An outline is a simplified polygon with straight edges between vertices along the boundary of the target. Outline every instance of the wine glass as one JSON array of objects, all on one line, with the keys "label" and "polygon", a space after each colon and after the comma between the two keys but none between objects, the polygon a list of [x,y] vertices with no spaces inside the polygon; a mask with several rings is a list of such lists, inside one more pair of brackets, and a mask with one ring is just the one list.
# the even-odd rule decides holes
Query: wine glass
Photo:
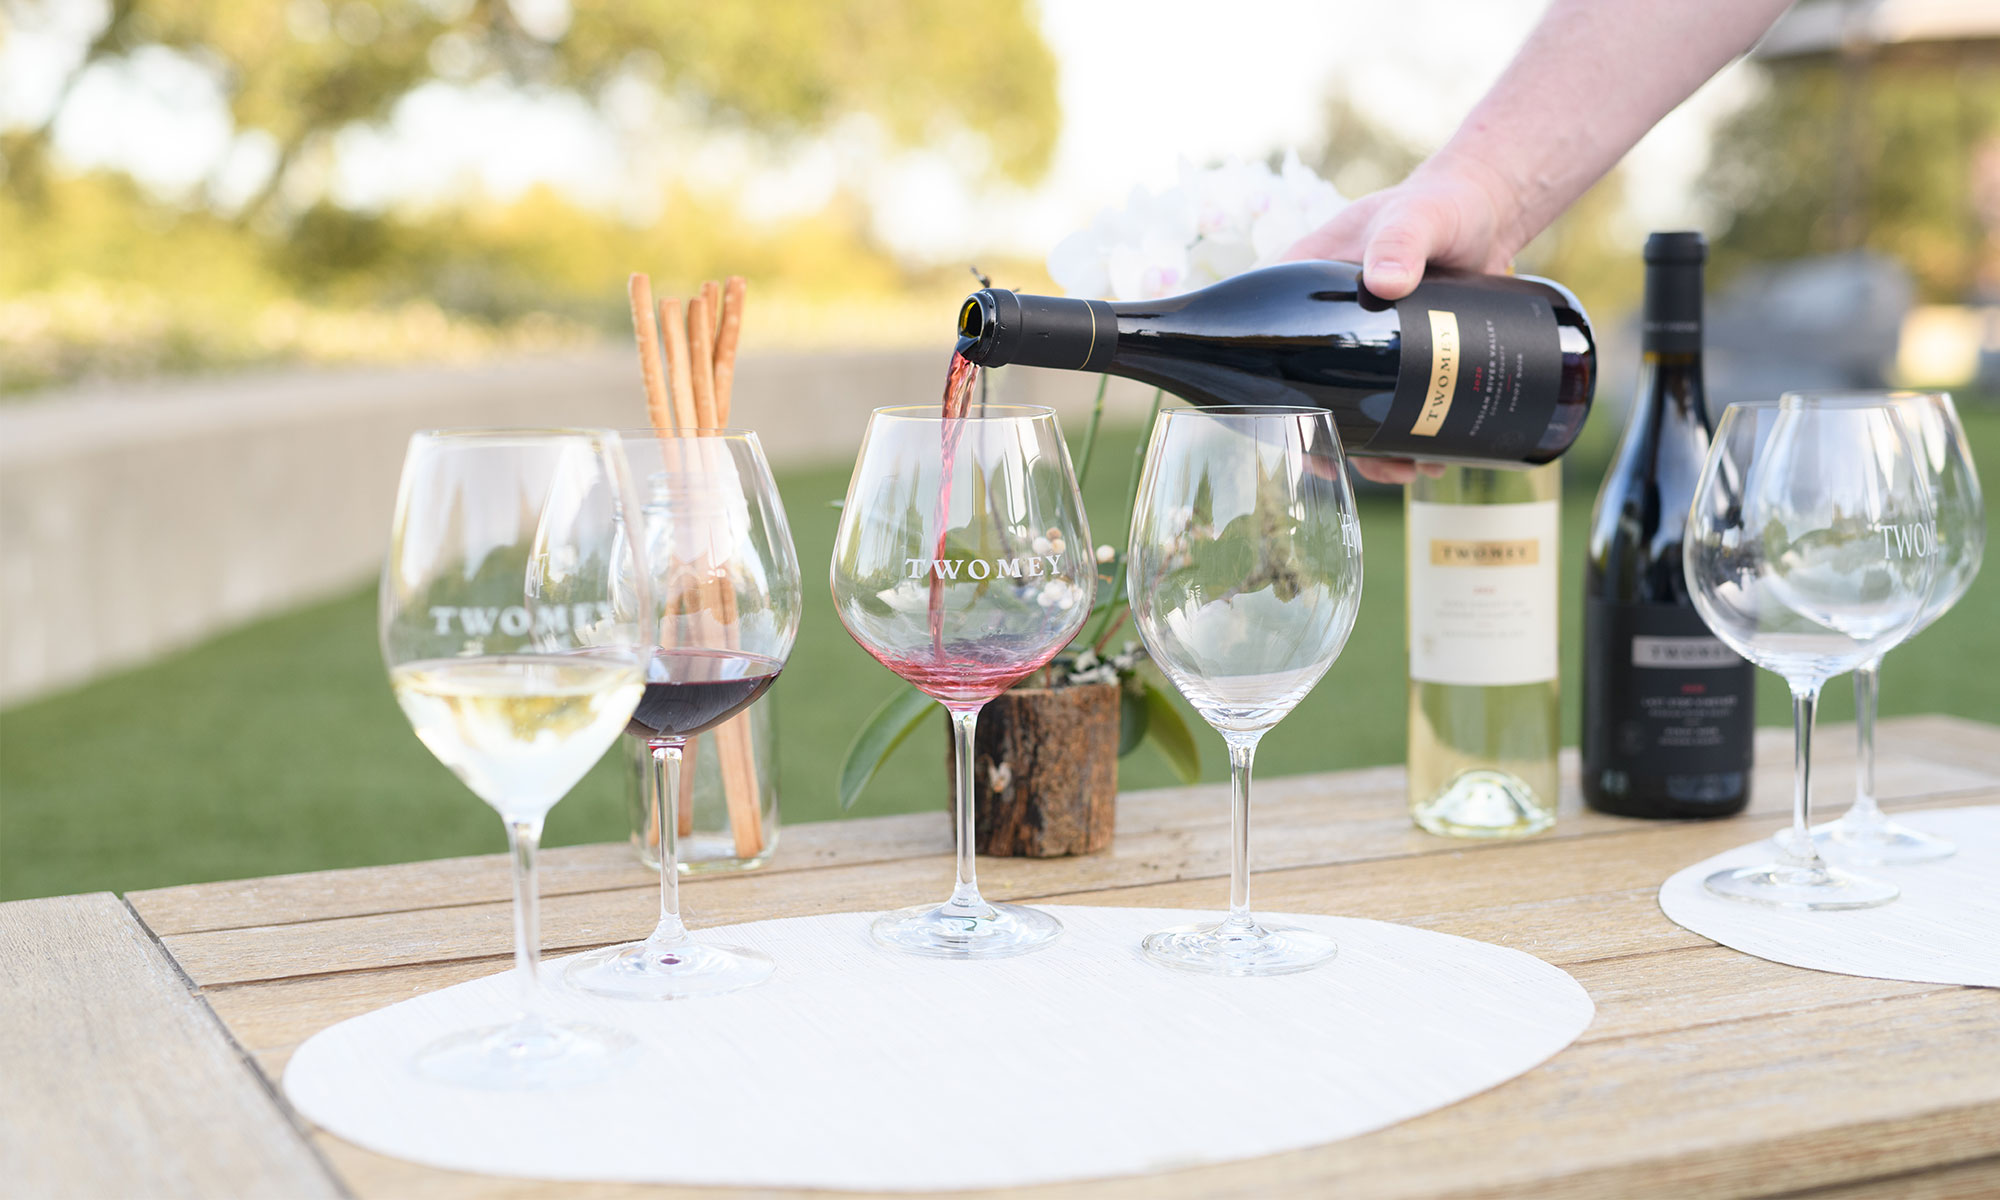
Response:
[{"label": "wine glass", "polygon": [[1799,909],[1860,909],[1889,902],[1899,893],[1893,884],[1831,868],[1819,857],[1809,833],[1811,731],[1818,697],[1826,679],[1876,659],[1908,634],[1924,608],[1936,574],[1936,556],[1926,550],[1934,520],[1929,484],[1895,405],[1855,398],[1788,393],[1777,403],[1731,404],[1717,428],[1692,503],[1683,567],[1694,605],[1716,636],[1752,662],[1785,678],[1793,695],[1796,734],[1793,826],[1773,863],[1715,873],[1704,882],[1710,892],[1728,898]]},{"label": "wine glass", "polygon": [[[1981,489],[1963,429],[1948,393],[1875,393],[1871,395],[1895,405],[1929,476],[1936,518],[1935,550],[1939,557],[1938,580],[1910,636],[1914,636],[1951,609],[1970,587],[1981,565],[1985,528]],[[1951,841],[1892,821],[1880,809],[1875,796],[1874,722],[1877,712],[1880,659],[1879,655],[1854,671],[1858,749],[1856,800],[1845,815],[1812,830],[1821,850],[1840,860],[1863,864],[1920,862],[1944,858],[1956,851]]]},{"label": "wine glass", "polygon": [[[645,941],[601,948],[572,958],[564,974],[570,986],[594,994],[627,999],[665,999],[722,993],[762,983],[775,971],[771,958],[751,949],[693,941],[678,912],[677,811],[683,750],[693,736],[721,725],[759,699],[779,676],[798,630],[802,599],[797,558],[776,486],[755,433],[711,429],[666,436],[647,431],[620,435],[628,467],[643,493],[638,541],[646,586],[660,598],[660,621],[650,641],[643,694],[631,719],[630,732],[646,741],[653,767],[648,784],[661,840],[660,916],[654,932]],[[725,786],[752,785],[724,761]],[[748,744],[726,739],[718,744],[726,760],[739,745],[747,756]]]},{"label": "wine glass", "polygon": [[1025,953],[1046,946],[1062,932],[1057,918],[1033,908],[987,902],[978,893],[974,861],[973,762],[975,725],[983,704],[1051,660],[1079,631],[1091,606],[1097,567],[1072,465],[1052,409],[987,403],[973,415],[946,419],[935,407],[883,408],[872,413],[844,504],[831,566],[831,587],[838,616],[855,641],[875,659],[945,706],[952,723],[956,763],[954,814],[956,884],[948,902],[883,914],[871,927],[877,941],[912,953],[949,958],[993,958]]},{"label": "wine glass", "polygon": [[535,857],[547,813],[620,736],[642,695],[646,631],[655,621],[652,596],[635,570],[635,549],[621,519],[632,507],[632,491],[615,434],[598,431],[444,431],[413,436],[404,464],[380,589],[379,638],[395,696],[421,741],[504,820],[513,862],[515,959],[522,1012],[511,1024],[454,1034],[421,1050],[415,1064],[422,1074],[462,1085],[498,1089],[553,1087],[590,1081],[621,1065],[632,1042],[613,1030],[549,1019],[541,977]]},{"label": "wine glass", "polygon": [[1272,406],[1166,410],[1153,428],[1135,506],[1128,559],[1130,609],[1149,654],[1228,746],[1232,778],[1231,911],[1222,922],[1169,928],[1143,939],[1144,954],[1169,966],[1218,975],[1272,975],[1307,970],[1336,956],[1336,943],[1316,931],[1259,924],[1248,906],[1248,827],[1252,762],[1257,744],[1313,687],[1338,657],[1353,626],[1363,586],[1359,526],[1332,418],[1326,410]]}]

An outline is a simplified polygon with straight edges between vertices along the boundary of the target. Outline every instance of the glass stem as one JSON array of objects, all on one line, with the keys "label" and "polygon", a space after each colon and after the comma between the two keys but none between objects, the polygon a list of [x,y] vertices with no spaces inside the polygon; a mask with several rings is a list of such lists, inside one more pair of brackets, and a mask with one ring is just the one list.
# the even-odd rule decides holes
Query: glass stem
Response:
[{"label": "glass stem", "polygon": [[659,833],[660,883],[660,916],[656,928],[646,941],[650,946],[665,947],[687,942],[688,934],[679,914],[678,891],[678,812],[680,776],[683,759],[683,743],[649,740],[652,761],[651,786],[654,797],[654,816]]},{"label": "glass stem", "polygon": [[955,887],[947,907],[954,910],[988,910],[988,906],[979,893],[976,878],[974,797],[975,730],[981,706],[966,708],[947,706],[952,724],[955,755],[954,826],[956,857]]},{"label": "glass stem", "polygon": [[1850,825],[1876,825],[1882,823],[1883,817],[1876,799],[1875,758],[1875,720],[1878,708],[1880,658],[1862,666],[1854,672],[1855,710],[1857,733],[1857,792],[1854,804],[1845,819]]},{"label": "glass stem", "polygon": [[542,1015],[543,990],[540,978],[539,901],[536,855],[543,830],[542,818],[530,820],[508,820],[507,826],[514,896],[513,912],[515,969],[523,1021],[538,1021]]},{"label": "glass stem", "polygon": [[1231,864],[1230,913],[1225,925],[1230,928],[1247,929],[1254,927],[1248,900],[1250,790],[1254,757],[1260,735],[1234,735],[1228,739],[1232,786],[1231,797]]},{"label": "glass stem", "polygon": [[1810,836],[1810,779],[1811,739],[1821,681],[1815,681],[1805,688],[1793,687],[1795,734],[1794,806],[1791,838],[1782,850],[1787,865],[1812,870],[1823,870],[1823,864]]}]

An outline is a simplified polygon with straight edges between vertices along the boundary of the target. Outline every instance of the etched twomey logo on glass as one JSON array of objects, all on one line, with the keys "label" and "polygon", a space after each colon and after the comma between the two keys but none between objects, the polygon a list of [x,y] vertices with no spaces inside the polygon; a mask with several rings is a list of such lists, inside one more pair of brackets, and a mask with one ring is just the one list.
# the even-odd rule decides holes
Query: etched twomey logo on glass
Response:
[{"label": "etched twomey logo on glass", "polygon": [[1046,576],[1064,576],[1061,555],[1043,554],[1019,557],[984,559],[977,558],[959,559],[905,558],[904,563],[910,579],[924,579],[933,576],[945,580],[1023,579]]},{"label": "etched twomey logo on glass", "polygon": [[1939,552],[1939,545],[1935,524],[1907,523],[1903,524],[1878,524],[1873,529],[1882,537],[1884,556],[1894,559],[1933,557]]},{"label": "etched twomey logo on glass", "polygon": [[584,634],[610,627],[616,619],[611,603],[585,603],[525,606],[430,606],[427,611],[435,635],[447,636],[456,628],[473,644],[497,633],[508,638],[522,638],[532,635],[538,639],[559,638],[574,634]]}]

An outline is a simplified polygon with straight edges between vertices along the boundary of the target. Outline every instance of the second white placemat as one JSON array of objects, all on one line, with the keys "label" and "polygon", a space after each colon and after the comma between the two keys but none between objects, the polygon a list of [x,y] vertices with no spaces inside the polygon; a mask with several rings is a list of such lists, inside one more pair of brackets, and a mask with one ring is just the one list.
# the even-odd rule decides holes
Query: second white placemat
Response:
[{"label": "second white placemat", "polygon": [[641,1039],[643,1062],[600,1085],[538,1094],[477,1093],[426,1082],[408,1067],[413,1052],[444,1033],[508,1018],[515,988],[501,975],[452,987],[338,1024],[306,1041],[286,1067],[284,1091],[305,1116],[345,1139],[379,1152],[443,1168],[544,1179],[917,1191],[999,1187],[1152,1172],[1269,1154],[1349,1137],[1443,1107],[1527,1071],[1578,1037],[1595,1011],[1583,987],[1563,971],[1519,951],[1396,924],[1316,915],[1269,917],[1326,931],[1340,943],[1339,958],[1319,970],[1277,978],[1217,979],[1166,970],[1142,959],[1135,946],[1146,932],[1213,914],[1170,910],[1056,907],[1067,933],[1049,951],[986,963],[939,961],[889,952],[868,939],[869,914],[840,914],[752,923],[697,934],[763,949],[781,965],[770,984],[727,996],[662,1004],[618,1002],[565,993],[556,1014],[618,1025]]},{"label": "second white placemat", "polygon": [[1662,886],[1658,902],[1668,918],[1695,933],[1729,947],[1776,962],[1834,973],[1931,983],[2000,987],[2000,807],[1981,806],[1894,813],[1894,820],[1951,839],[1959,848],[1949,859],[1903,866],[1855,865],[1847,869],[1895,882],[1902,889],[1899,899],[1872,909],[1820,912],[1768,908],[1710,895],[1702,882],[1712,872],[1768,861],[1775,853],[1768,838],[1731,850],[1679,871]]}]

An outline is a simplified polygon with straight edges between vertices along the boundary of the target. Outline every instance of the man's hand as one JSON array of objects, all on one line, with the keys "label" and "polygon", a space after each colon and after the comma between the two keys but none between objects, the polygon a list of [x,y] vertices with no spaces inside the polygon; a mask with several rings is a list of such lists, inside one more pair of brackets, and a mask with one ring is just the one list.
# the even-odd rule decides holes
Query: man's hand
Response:
[{"label": "man's hand", "polygon": [[1400,299],[1415,289],[1429,263],[1489,274],[1504,271],[1526,239],[1521,235],[1518,202],[1496,174],[1468,160],[1437,158],[1424,163],[1403,182],[1364,197],[1347,206],[1328,223],[1292,245],[1283,259],[1336,259],[1362,262],[1367,289],[1385,300]]},{"label": "man's hand", "polygon": [[[1483,272],[1503,271],[1520,245],[1517,207],[1496,177],[1472,164],[1454,164],[1433,159],[1401,183],[1354,201],[1325,225],[1294,244],[1283,257],[1288,260],[1320,258],[1362,262],[1365,286],[1382,299],[1400,299],[1415,289],[1429,263]],[[1352,460],[1357,473],[1380,484],[1408,484],[1420,470],[1435,477],[1444,471],[1441,465],[1402,460],[1358,457]]]}]

